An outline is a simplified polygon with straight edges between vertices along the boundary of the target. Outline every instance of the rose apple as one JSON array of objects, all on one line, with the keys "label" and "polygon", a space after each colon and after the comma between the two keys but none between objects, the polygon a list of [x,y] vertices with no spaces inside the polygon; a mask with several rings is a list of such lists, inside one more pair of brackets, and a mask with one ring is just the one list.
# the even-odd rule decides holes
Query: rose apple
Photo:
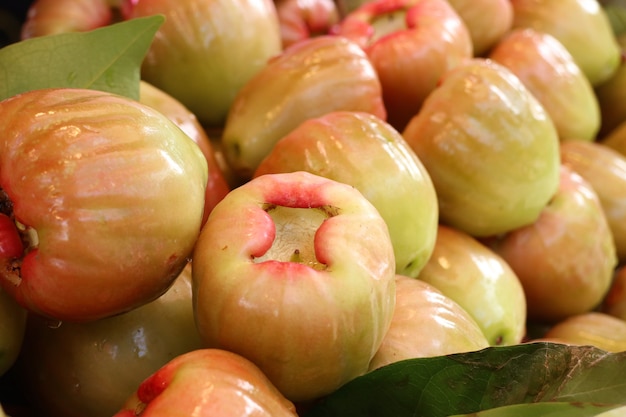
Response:
[{"label": "rose apple", "polygon": [[0,285],[25,308],[38,314],[63,321],[89,321],[121,313],[153,300],[165,292],[187,263],[200,230],[204,207],[207,178],[207,163],[198,146],[162,113],[131,99],[94,90],[60,88],[29,91],[0,102],[0,125],[3,135],[0,145],[0,209],[17,224],[22,244],[17,249],[18,256],[0,256]]},{"label": "rose apple", "polygon": [[253,75],[266,66],[267,60],[281,51],[281,38],[277,13],[272,0],[128,0],[125,7],[127,19],[162,14],[167,18],[157,32],[142,66],[142,78],[178,99],[195,114],[204,126],[223,126],[228,110],[238,91]]},{"label": "rose apple", "polygon": [[590,184],[566,165],[562,165],[559,190],[534,223],[503,235],[496,241],[492,242],[492,248],[503,257],[516,273],[523,285],[528,305],[528,317],[531,321],[554,323],[574,315],[584,313],[598,307],[610,287],[614,269],[617,264],[615,245],[607,220],[597,195]]},{"label": "rose apple", "polygon": [[621,123],[614,129],[608,134],[602,138],[599,142],[607,146],[625,156],[626,156],[626,120]]},{"label": "rose apple", "polygon": [[606,81],[594,89],[598,100],[601,112],[601,128],[598,137],[603,138],[616,128],[623,122],[626,121],[626,107],[624,103],[626,100],[626,57],[625,53],[626,47],[626,34],[622,33],[617,38],[622,54],[618,68],[612,76]]},{"label": "rose apple", "polygon": [[301,40],[316,36],[325,35],[329,33],[331,27],[339,22],[339,12],[336,3],[332,0],[275,0],[276,7],[280,28],[282,47],[285,48]]},{"label": "rose apple", "polygon": [[143,380],[176,356],[203,347],[195,326],[192,303],[191,268],[189,264],[167,292],[154,301],[126,313],[89,323],[64,323],[58,327],[49,327],[49,321],[33,315],[29,316],[24,346],[16,366],[21,387],[30,403],[43,415],[50,417],[109,417],[118,411]]},{"label": "rose apple", "polygon": [[395,300],[395,260],[387,226],[373,205],[353,186],[301,171],[259,176],[232,191],[214,208],[197,242],[193,260],[194,303],[197,326],[206,345],[235,352],[253,361],[288,399],[299,402],[315,399],[331,392],[355,377],[365,373],[391,322]]},{"label": "rose apple", "polygon": [[164,114],[186,133],[199,147],[207,161],[208,171],[208,179],[206,189],[203,225],[214,206],[229,192],[230,188],[225,175],[217,159],[213,144],[202,125],[201,125],[196,116],[179,101],[170,95],[145,81],[140,81],[140,94],[139,101],[154,108]]},{"label": "rose apple", "polygon": [[525,295],[521,284],[515,273],[501,257],[482,243],[466,233],[447,226],[440,225],[436,243],[432,256],[417,278],[430,284],[457,303],[472,316],[482,330],[490,345],[511,345],[519,343],[525,335],[526,317],[526,304]]},{"label": "rose apple", "polygon": [[404,137],[423,163],[430,175],[437,192],[441,222],[477,237],[499,234],[534,222],[557,189],[559,177],[559,139],[554,124],[541,104],[513,73],[503,66],[491,60],[477,58],[453,69],[444,75],[439,86],[429,95],[419,113],[413,117],[403,132]]},{"label": "rose apple", "polygon": [[347,16],[333,29],[333,33],[353,40],[365,50],[380,78],[388,120],[396,129],[402,130],[410,119],[418,112],[424,100],[436,86],[442,74],[456,66],[463,61],[472,57],[472,42],[466,26],[452,7],[444,0],[373,0],[362,5]]},{"label": "rose apple", "polygon": [[167,363],[141,383],[135,393],[114,417],[187,417],[191,416],[232,417],[296,417],[295,405],[281,394],[256,365],[243,357],[229,351],[214,349],[199,349],[178,356]]},{"label": "rose apple", "polygon": [[331,111],[344,110],[369,112],[386,121],[386,111],[383,104],[381,85],[375,70],[364,51],[354,42],[344,37],[327,35],[307,39],[293,45],[274,58],[239,91],[229,112],[221,139],[223,152],[230,166],[242,179],[249,179],[260,162],[270,151],[276,142],[306,119],[320,116]]},{"label": "rose apple", "polygon": [[600,312],[593,311],[574,315],[566,318],[560,321],[550,328],[544,336],[545,339],[555,339],[571,345],[591,345],[609,352],[622,352],[626,351],[626,321],[622,320],[610,315]]},{"label": "rose apple", "polygon": [[35,0],[30,3],[26,17],[21,28],[21,40],[36,37],[61,33],[88,31],[111,24],[115,19],[114,11],[107,0]]},{"label": "rose apple", "polygon": [[626,263],[626,156],[598,142],[589,142],[570,140],[561,143],[561,158],[563,163],[567,165],[586,180],[597,194],[610,228],[615,244],[618,260]]},{"label": "rose apple", "polygon": [[621,51],[607,15],[597,0],[510,0],[514,10],[513,28],[530,28],[552,35],[564,45],[573,57],[575,61],[593,86],[597,86],[608,80],[615,72],[620,64],[621,56]]},{"label": "rose apple", "polygon": [[402,360],[414,358],[439,356],[474,351],[489,347],[489,342],[472,316],[456,302],[431,285],[421,280],[399,275],[396,278],[396,304],[392,321],[381,346],[370,363],[371,370]]},{"label": "rose apple", "polygon": [[609,290],[604,299],[601,306],[601,311],[626,321],[626,266],[622,265],[617,269],[610,287]]},{"label": "rose apple", "polygon": [[20,306],[16,301],[0,288],[0,376],[4,375],[14,364],[22,347],[26,324],[27,311]]},{"label": "rose apple", "polygon": [[431,180],[423,165],[398,131],[372,114],[360,112],[337,111],[307,120],[278,141],[270,153],[258,166],[254,176],[282,172],[305,171],[354,186],[373,204],[386,222],[394,249],[396,264],[396,273],[415,277],[431,255],[435,242],[438,220],[437,197]]},{"label": "rose apple", "polygon": [[494,45],[512,28],[513,22],[513,9],[510,0],[447,0],[464,22],[469,31],[472,42],[474,55],[478,57],[485,56]]},{"label": "rose apple", "polygon": [[594,90],[588,79],[580,69],[569,52],[562,43],[550,34],[527,28],[528,29],[514,29],[499,41],[490,53],[489,58],[506,67],[518,77],[543,106],[554,123],[561,140],[582,140],[591,141],[595,139],[600,127],[601,120],[599,103]]}]

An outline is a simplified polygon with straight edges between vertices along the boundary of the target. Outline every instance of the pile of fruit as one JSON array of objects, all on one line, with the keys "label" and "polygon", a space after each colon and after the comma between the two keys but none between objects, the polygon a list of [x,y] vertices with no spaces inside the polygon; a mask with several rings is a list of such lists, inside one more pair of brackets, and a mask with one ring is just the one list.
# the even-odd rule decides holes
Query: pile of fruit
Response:
[{"label": "pile of fruit", "polygon": [[34,0],[20,9],[0,11],[0,28],[5,36],[0,52],[0,413],[10,417],[375,416],[623,416],[626,412],[626,64],[626,13],[618,3],[589,0]]}]

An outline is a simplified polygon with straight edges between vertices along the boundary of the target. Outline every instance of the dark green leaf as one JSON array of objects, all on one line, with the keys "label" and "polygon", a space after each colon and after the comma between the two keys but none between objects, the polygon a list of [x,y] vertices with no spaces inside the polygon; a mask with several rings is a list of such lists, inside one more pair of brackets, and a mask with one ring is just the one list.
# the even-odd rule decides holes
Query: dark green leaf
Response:
[{"label": "dark green leaf", "polygon": [[626,404],[626,352],[612,354],[590,346],[568,346],[560,344],[538,342],[505,347],[492,347],[480,351],[439,357],[413,359],[395,363],[371,372],[348,383],[332,394],[313,405],[303,417],[365,416],[424,417],[445,417],[456,414],[466,414],[508,405],[551,401],[614,404]]},{"label": "dark green leaf", "polygon": [[624,417],[625,414],[616,414],[619,413],[626,413],[626,409],[617,405],[603,405],[587,403],[544,402],[543,403],[521,404],[496,408],[475,413],[451,416],[449,417],[613,417]]},{"label": "dark green leaf", "polygon": [[156,32],[165,19],[163,15],[155,15],[114,24],[88,32],[67,33],[38,37],[11,44],[0,49],[0,100],[31,90],[56,87],[86,88],[111,92],[138,100],[139,92],[140,67]]}]

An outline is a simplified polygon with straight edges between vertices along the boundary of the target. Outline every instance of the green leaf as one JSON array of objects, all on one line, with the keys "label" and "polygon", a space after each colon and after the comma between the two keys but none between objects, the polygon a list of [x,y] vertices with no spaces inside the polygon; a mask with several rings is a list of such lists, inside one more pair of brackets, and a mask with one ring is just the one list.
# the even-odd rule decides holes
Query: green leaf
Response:
[{"label": "green leaf", "polygon": [[0,100],[31,90],[47,88],[85,88],[110,92],[137,99],[139,95],[140,67],[156,32],[165,19],[161,14],[113,24],[87,32],[67,33],[38,37],[11,44],[0,49]]},{"label": "green leaf", "polygon": [[503,347],[491,347],[480,351],[439,357],[410,359],[385,366],[353,380],[312,406],[302,417],[367,416],[422,417],[446,417],[451,415],[472,413],[508,405],[554,401],[626,405],[626,352],[611,353],[589,346],[572,346],[542,342]]},{"label": "green leaf", "polygon": [[626,409],[617,405],[604,405],[588,403],[543,402],[545,403],[520,404],[509,406],[495,408],[476,413],[451,416],[449,417],[599,417],[624,416],[624,414],[614,414],[618,412],[625,413]]}]

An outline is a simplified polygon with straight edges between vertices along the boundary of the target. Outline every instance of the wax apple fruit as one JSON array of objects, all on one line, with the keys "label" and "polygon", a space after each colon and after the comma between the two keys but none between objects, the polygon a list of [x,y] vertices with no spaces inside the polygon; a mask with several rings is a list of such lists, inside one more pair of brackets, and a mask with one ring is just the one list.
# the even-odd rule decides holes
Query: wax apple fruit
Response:
[{"label": "wax apple fruit", "polygon": [[236,93],[249,79],[266,65],[268,59],[281,51],[282,47],[278,20],[275,7],[271,0],[128,0],[125,8],[127,19],[158,14],[162,14],[167,18],[156,34],[142,66],[142,78],[178,99],[197,116],[204,126],[222,126]]},{"label": "wax apple fruit", "polygon": [[456,302],[470,314],[481,328],[490,345],[512,345],[520,342],[525,335],[526,317],[526,303],[525,296],[521,283],[515,273],[501,257],[492,250],[471,236],[461,231],[442,225],[438,231],[436,244],[432,256],[417,278],[428,283]]},{"label": "wax apple fruit", "polygon": [[598,196],[614,239],[617,256],[620,262],[626,262],[626,156],[598,142],[585,142],[570,140],[561,143],[561,161],[585,179],[591,186]]},{"label": "wax apple fruit", "polygon": [[601,311],[626,321],[626,267],[622,265],[616,271],[610,288],[601,305]]},{"label": "wax apple fruit", "polygon": [[196,116],[179,101],[172,96],[168,94],[147,82],[143,80],[140,83],[140,92],[139,101],[154,108],[162,113],[171,120],[197,144],[207,161],[208,173],[208,179],[206,187],[203,223],[205,222],[208,215],[213,208],[228,192],[230,188],[225,175],[217,159],[213,144],[207,134],[203,126],[201,125]]},{"label": "wax apple fruit", "polygon": [[276,389],[258,367],[244,358],[231,352],[214,349],[199,349],[178,356],[163,366],[142,382],[134,394],[114,417],[187,417],[192,416],[207,417],[297,417],[295,406]]},{"label": "wax apple fruit", "polygon": [[501,237],[490,246],[502,256],[516,273],[523,285],[527,300],[529,321],[554,323],[574,315],[585,313],[599,306],[610,287],[614,269],[617,265],[615,246],[607,220],[597,195],[590,184],[566,165],[562,165],[559,190],[534,223],[510,232]]},{"label": "wax apple fruit", "polygon": [[596,87],[595,91],[599,104],[601,112],[601,128],[598,137],[603,138],[619,126],[622,122],[626,121],[626,107],[624,104],[626,100],[626,56],[623,51],[626,51],[626,34],[622,33],[616,37],[622,52],[622,54],[618,68],[611,77],[600,85]]},{"label": "wax apple fruit", "polygon": [[72,89],[47,89],[31,91],[0,102],[0,128],[3,132],[0,148],[0,196],[2,212],[16,222],[23,245],[18,248],[19,256],[1,256],[0,285],[24,307],[38,314],[64,321],[89,321],[124,312],[153,300],[165,292],[187,263],[200,230],[204,207],[207,178],[207,163],[198,146],[163,114],[134,100],[94,90]]},{"label": "wax apple fruit", "polygon": [[339,22],[339,12],[336,3],[332,0],[275,0],[276,7],[280,28],[283,49],[301,40],[316,36],[324,35],[328,34],[332,26]]},{"label": "wax apple fruit", "polygon": [[509,0],[447,0],[464,22],[469,31],[472,42],[474,55],[478,57],[485,56],[494,45],[512,28],[513,20],[513,9]]},{"label": "wax apple fruit", "polygon": [[514,11],[513,28],[531,28],[552,35],[564,45],[593,86],[597,86],[608,80],[615,72],[620,64],[621,56],[621,51],[610,23],[599,1],[595,0],[510,0]]},{"label": "wax apple fruit", "polygon": [[396,264],[396,273],[415,277],[431,255],[436,238],[438,219],[437,197],[431,180],[423,165],[398,131],[371,113],[338,111],[305,121],[277,142],[270,153],[258,166],[254,176],[282,172],[305,171],[354,186],[374,205],[387,224],[394,249]]},{"label": "wax apple fruit", "polygon": [[209,347],[225,349],[240,354],[255,363],[287,398],[293,401],[313,400],[333,391],[343,384],[367,371],[368,364],[380,345],[391,321],[395,300],[395,258],[386,224],[372,204],[355,187],[310,173],[300,172],[261,175],[232,191],[214,208],[197,242],[193,260],[194,303],[197,325],[204,342]]},{"label": "wax apple fruit", "polygon": [[517,228],[535,221],[543,208],[557,190],[559,177],[559,140],[554,124],[544,108],[515,75],[503,66],[490,60],[476,58],[444,74],[439,86],[429,95],[419,113],[413,118],[402,134],[426,168],[437,191],[441,222],[478,237],[493,235]]},{"label": "wax apple fruit", "polygon": [[402,360],[423,357],[431,357],[479,350],[489,347],[489,342],[472,316],[456,302],[433,286],[421,280],[399,275],[396,279],[396,304],[390,328],[386,334],[382,344],[370,364],[371,370]]},{"label": "wax apple fruit", "polygon": [[16,360],[21,349],[26,326],[27,311],[23,308],[0,287],[0,377],[12,367]]},{"label": "wax apple fruit", "polygon": [[241,178],[249,180],[260,162],[270,151],[277,141],[308,118],[317,117],[332,111],[344,110],[369,112],[386,121],[386,111],[384,107],[380,82],[375,70],[362,49],[355,42],[343,37],[326,35],[307,39],[293,45],[271,61],[239,91],[229,112],[221,140],[223,151],[228,163]]},{"label": "wax apple fruit", "polygon": [[27,39],[35,37],[61,33],[89,31],[113,23],[115,18],[113,10],[108,0],[36,0],[31,2],[24,22],[21,28],[21,39]]},{"label": "wax apple fruit", "polygon": [[576,63],[573,57],[560,41],[550,34],[527,28],[528,29],[514,29],[499,41],[490,53],[489,57],[507,68],[516,75],[539,101],[545,109],[554,123],[561,140],[580,140],[591,141],[595,139],[600,127],[601,120],[599,103],[593,88],[588,79]]},{"label": "wax apple fruit", "polygon": [[154,301],[123,314],[89,323],[64,323],[58,327],[50,326],[49,320],[30,315],[23,349],[16,367],[21,389],[35,410],[48,417],[109,417],[119,410],[143,380],[176,356],[203,347],[195,326],[192,305],[191,268],[189,264],[167,292]]},{"label": "wax apple fruit", "polygon": [[554,339],[572,345],[590,345],[611,352],[622,352],[626,351],[626,321],[622,320],[610,315],[600,312],[592,311],[571,316],[560,321],[553,326],[544,336],[545,339]]},{"label": "wax apple fruit", "polygon": [[363,48],[376,70],[380,79],[389,123],[399,130],[403,129],[412,116],[418,112],[426,96],[434,89],[442,74],[453,68],[463,61],[472,57],[472,41],[466,26],[452,7],[444,0],[373,0],[362,5],[348,15],[333,29],[332,33],[351,39]]}]

